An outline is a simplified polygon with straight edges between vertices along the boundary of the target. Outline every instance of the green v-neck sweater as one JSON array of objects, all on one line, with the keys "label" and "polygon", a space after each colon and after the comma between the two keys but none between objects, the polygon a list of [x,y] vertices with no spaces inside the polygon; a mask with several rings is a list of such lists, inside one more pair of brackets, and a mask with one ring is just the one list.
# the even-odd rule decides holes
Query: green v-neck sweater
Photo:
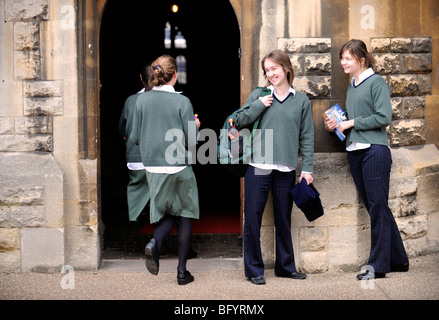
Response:
[{"label": "green v-neck sweater", "polygon": [[347,113],[350,120],[354,119],[354,126],[347,135],[346,143],[348,147],[352,142],[384,145],[388,146],[388,138],[386,128],[391,122],[392,116],[392,110],[390,96],[390,90],[384,79],[380,75],[373,74],[362,82],[357,86],[350,84],[347,91],[346,106]]},{"label": "green v-neck sweater", "polygon": [[[298,164],[299,146],[302,157],[302,171],[313,172],[314,154],[314,133],[311,104],[307,96],[301,93],[296,91],[295,95],[291,94],[281,103],[275,96],[270,107],[266,107],[259,99],[260,93],[259,89],[255,89],[250,94],[246,102],[236,116],[236,123],[239,128],[243,128],[251,126],[258,117],[262,115],[259,125],[263,136],[266,129],[271,129],[273,133],[273,146],[272,144],[273,155],[272,164],[281,164],[296,168]],[[265,148],[271,147],[262,142],[262,155],[265,155]],[[259,161],[255,160],[254,163],[267,163],[265,160]]]},{"label": "green v-neck sweater", "polygon": [[146,166],[184,166],[193,163],[191,151],[195,150],[198,131],[195,121],[192,104],[188,98],[178,93],[156,90],[151,91],[140,94],[136,102],[136,112],[133,124],[132,133],[130,137],[133,143],[139,145],[142,162]]},{"label": "green v-neck sweater", "polygon": [[126,162],[141,162],[141,157],[140,153],[139,146],[133,143],[131,139],[127,138],[130,136],[132,129],[134,116],[136,107],[136,103],[137,99],[140,94],[135,94],[130,96],[126,99],[122,113],[119,122],[119,134],[125,138],[126,152]]}]

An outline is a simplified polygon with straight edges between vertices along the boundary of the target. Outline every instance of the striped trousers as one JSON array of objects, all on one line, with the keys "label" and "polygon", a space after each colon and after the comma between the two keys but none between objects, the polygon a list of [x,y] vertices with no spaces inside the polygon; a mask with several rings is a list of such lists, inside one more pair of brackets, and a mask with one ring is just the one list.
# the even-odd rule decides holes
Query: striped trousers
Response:
[{"label": "striped trousers", "polygon": [[390,173],[391,169],[392,161],[390,149],[386,146],[382,145],[371,145],[370,148],[348,152],[348,159],[351,172],[354,181],[365,206],[370,216],[371,226],[371,245],[368,265],[373,267],[375,272],[386,273],[390,272],[391,264],[400,265],[408,263],[407,255],[397,226],[392,213],[388,205]]},{"label": "striped trousers", "polygon": [[249,165],[245,178],[245,195],[244,210],[245,214],[244,231],[244,265],[246,277],[256,277],[264,274],[264,265],[262,257],[260,239],[260,233],[263,214],[270,190],[272,189],[274,218],[276,237],[276,248],[275,273],[280,276],[286,276],[296,271],[291,235],[291,214],[293,202],[290,192],[295,183],[296,175],[296,171],[288,172],[282,172],[275,170],[270,171],[258,169]]}]

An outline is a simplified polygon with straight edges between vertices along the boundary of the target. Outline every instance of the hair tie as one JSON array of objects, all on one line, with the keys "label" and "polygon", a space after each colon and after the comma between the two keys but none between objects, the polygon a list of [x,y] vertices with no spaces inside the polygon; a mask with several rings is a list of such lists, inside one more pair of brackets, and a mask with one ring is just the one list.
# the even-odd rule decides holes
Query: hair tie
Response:
[{"label": "hair tie", "polygon": [[158,64],[154,66],[154,70],[158,70],[159,68],[163,70],[164,69],[160,66],[162,65],[158,65]]}]

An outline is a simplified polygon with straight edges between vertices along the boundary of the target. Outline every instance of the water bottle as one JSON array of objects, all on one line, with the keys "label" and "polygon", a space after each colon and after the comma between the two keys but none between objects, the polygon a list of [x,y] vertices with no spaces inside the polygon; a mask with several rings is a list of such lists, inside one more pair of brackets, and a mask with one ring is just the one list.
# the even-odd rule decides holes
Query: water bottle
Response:
[{"label": "water bottle", "polygon": [[233,118],[232,118],[230,119],[229,120],[229,125],[228,136],[231,142],[230,147],[229,154],[230,158],[238,158],[239,156],[239,133],[237,129]]}]

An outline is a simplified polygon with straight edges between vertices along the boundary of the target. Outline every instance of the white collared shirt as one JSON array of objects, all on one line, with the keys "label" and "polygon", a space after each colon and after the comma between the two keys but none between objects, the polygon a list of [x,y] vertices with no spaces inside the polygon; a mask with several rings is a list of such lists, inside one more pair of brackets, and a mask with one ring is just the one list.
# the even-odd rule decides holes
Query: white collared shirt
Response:
[{"label": "white collared shirt", "polygon": [[[368,68],[368,69],[362,72],[358,77],[358,84],[354,75],[353,79],[352,77],[351,84],[355,87],[356,87],[362,83],[365,80],[374,74],[374,72],[372,68]],[[350,142],[352,143],[347,147],[346,148],[347,151],[352,151],[366,149],[370,147],[370,144],[354,142]]]}]

